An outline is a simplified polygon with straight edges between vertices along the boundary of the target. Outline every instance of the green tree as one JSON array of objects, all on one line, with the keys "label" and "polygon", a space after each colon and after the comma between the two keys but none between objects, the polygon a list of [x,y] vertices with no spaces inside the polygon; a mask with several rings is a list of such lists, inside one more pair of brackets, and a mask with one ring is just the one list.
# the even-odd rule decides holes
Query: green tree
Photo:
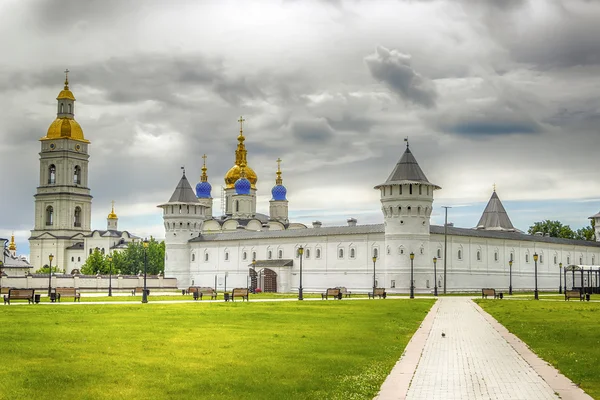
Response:
[{"label": "green tree", "polygon": [[87,275],[94,275],[98,273],[104,274],[108,272],[109,268],[109,264],[106,255],[102,254],[98,249],[95,249],[91,255],[90,254],[81,269],[81,273]]},{"label": "green tree", "polygon": [[576,233],[571,229],[569,225],[564,225],[559,221],[545,220],[541,222],[536,222],[531,226],[529,228],[528,232],[531,236],[537,232],[548,233],[552,237],[571,239],[573,239],[576,237]]},{"label": "green tree", "polygon": [[154,238],[150,238],[147,249],[144,247],[142,242],[129,243],[128,247],[120,254],[118,259],[114,259],[115,270],[120,270],[122,274],[134,275],[144,270],[144,255],[146,255],[147,269],[147,274],[157,274],[164,271],[165,242],[157,242]]},{"label": "green tree", "polygon": [[[35,273],[46,274],[49,272],[49,265],[46,264],[41,268],[35,271]],[[63,269],[62,269],[57,266],[52,266],[52,273],[62,273],[64,272]]]},{"label": "green tree", "polygon": [[595,223],[594,219],[591,219],[590,226],[584,227],[580,229],[579,228],[576,232],[575,238],[579,240],[594,241],[596,240],[595,233]]}]

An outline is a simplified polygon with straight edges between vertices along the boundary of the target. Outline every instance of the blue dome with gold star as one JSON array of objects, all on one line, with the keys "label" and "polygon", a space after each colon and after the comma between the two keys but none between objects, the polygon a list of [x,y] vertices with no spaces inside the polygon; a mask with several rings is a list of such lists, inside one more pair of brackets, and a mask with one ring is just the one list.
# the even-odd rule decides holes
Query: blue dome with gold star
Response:
[{"label": "blue dome with gold star", "polygon": [[272,194],[272,200],[279,201],[285,201],[286,199],[287,190],[284,186],[280,184],[273,187],[271,192]]},{"label": "blue dome with gold star", "polygon": [[236,192],[236,194],[241,195],[249,195],[250,193],[251,184],[249,180],[244,177],[242,177],[237,180],[234,185]]}]

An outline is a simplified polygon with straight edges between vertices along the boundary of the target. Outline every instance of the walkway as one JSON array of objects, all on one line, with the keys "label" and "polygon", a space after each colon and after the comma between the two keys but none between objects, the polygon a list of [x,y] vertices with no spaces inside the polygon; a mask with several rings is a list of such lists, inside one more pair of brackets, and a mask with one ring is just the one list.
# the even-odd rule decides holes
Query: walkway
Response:
[{"label": "walkway", "polygon": [[[563,399],[592,399],[552,368],[524,347],[515,345],[513,340],[519,341],[468,298],[454,297],[440,298],[411,341],[404,354],[382,387],[378,400],[404,399],[408,400],[435,399],[453,400],[476,399],[505,399],[515,400],[560,399],[555,392],[559,391]],[[543,380],[538,364],[546,368]]]}]

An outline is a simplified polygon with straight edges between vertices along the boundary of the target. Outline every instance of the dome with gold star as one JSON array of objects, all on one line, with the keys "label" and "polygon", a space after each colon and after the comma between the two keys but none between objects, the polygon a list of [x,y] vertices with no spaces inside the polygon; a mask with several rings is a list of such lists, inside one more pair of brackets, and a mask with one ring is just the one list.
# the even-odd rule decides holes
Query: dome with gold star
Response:
[{"label": "dome with gold star", "polygon": [[234,188],[236,181],[240,179],[241,175],[241,165],[244,165],[246,179],[251,183],[251,188],[256,190],[256,183],[258,179],[256,173],[248,165],[246,159],[247,151],[244,144],[245,138],[243,134],[243,124],[244,120],[241,116],[238,121],[240,124],[240,133],[238,137],[238,145],[235,152],[236,158],[234,166],[226,173],[225,178],[226,188]]}]

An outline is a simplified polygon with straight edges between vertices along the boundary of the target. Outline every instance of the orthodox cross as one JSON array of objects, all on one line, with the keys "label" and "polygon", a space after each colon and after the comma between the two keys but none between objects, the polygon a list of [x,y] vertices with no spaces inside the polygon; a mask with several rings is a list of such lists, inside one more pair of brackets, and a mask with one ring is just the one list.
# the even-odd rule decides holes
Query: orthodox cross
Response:
[{"label": "orthodox cross", "polygon": [[240,118],[238,121],[240,124],[240,134],[243,130],[243,124],[245,121],[241,115]]}]

